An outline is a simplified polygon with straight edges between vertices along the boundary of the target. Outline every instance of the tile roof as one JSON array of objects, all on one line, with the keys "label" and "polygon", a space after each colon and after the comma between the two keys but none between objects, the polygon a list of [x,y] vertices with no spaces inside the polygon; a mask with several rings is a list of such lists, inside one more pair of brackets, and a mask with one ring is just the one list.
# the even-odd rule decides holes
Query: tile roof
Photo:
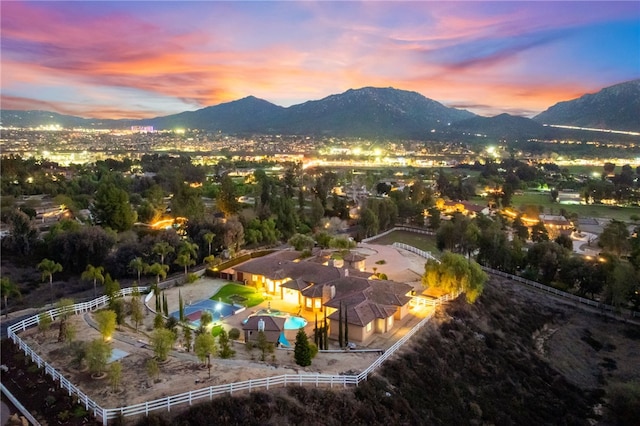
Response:
[{"label": "tile roof", "polygon": [[258,315],[249,317],[247,323],[243,325],[243,330],[258,330],[258,321],[263,320],[265,324],[265,331],[280,331],[284,330],[284,324],[287,318],[281,317],[277,317],[265,315]]}]

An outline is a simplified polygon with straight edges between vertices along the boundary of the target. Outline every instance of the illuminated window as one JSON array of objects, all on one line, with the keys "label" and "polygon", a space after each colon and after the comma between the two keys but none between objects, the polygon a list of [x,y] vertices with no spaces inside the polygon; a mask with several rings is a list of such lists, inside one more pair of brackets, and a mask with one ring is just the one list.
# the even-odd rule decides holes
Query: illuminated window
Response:
[{"label": "illuminated window", "polygon": [[366,330],[367,332],[371,332],[372,328],[372,322],[368,323],[366,326]]},{"label": "illuminated window", "polygon": [[253,282],[257,282],[258,280],[258,276],[256,275],[252,275],[252,280]]},{"label": "illuminated window", "polygon": [[308,308],[312,308],[312,299],[310,298],[306,298],[306,307]]},{"label": "illuminated window", "polygon": [[389,327],[390,329],[393,325],[393,317],[389,317],[387,320],[388,329]]},{"label": "illuminated window", "polygon": [[315,307],[316,309],[320,309],[321,307],[321,300],[319,299],[315,299]]}]

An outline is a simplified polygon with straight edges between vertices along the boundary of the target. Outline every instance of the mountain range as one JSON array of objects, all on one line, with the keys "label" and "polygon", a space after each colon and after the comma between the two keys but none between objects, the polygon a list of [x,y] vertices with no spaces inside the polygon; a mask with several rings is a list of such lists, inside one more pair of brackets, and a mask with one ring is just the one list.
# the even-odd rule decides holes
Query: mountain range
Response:
[{"label": "mountain range", "polygon": [[119,120],[89,119],[43,111],[0,110],[2,126],[33,127],[55,123],[67,128],[79,127],[96,128],[127,128],[131,126],[152,126],[156,129],[190,128],[239,134],[289,134],[376,138],[425,139],[437,137],[455,137],[462,134],[480,134],[495,138],[515,138],[553,137],[557,130],[542,124],[554,124],[606,129],[640,131],[640,79],[605,88],[594,94],[587,94],[577,99],[556,104],[532,119],[504,114],[493,117],[482,117],[465,110],[447,107],[416,92],[387,88],[368,87],[349,90],[343,93],[285,108],[252,96],[230,102],[172,115],[140,120]]}]

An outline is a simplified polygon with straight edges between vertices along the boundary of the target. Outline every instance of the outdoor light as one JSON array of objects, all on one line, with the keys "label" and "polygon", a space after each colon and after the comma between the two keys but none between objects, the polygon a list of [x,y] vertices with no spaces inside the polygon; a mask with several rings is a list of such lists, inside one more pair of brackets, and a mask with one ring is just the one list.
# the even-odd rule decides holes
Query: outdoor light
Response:
[{"label": "outdoor light", "polygon": [[217,303],[215,306],[215,310],[219,312],[221,309],[222,308],[222,304],[221,303]]}]

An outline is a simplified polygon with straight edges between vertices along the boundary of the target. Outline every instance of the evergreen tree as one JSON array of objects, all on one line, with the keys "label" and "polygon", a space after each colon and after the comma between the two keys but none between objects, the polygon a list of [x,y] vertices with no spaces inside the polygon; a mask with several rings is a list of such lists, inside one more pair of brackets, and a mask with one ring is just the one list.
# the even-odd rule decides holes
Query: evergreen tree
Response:
[{"label": "evergreen tree", "polygon": [[324,350],[328,350],[328,330],[327,319],[326,310],[325,308],[324,315],[324,319],[323,336]]},{"label": "evergreen tree", "polygon": [[166,316],[170,315],[169,314],[168,306],[168,302],[165,294],[163,292],[163,311]]},{"label": "evergreen tree", "polygon": [[345,319],[344,324],[344,336],[345,346],[348,346],[349,342],[348,329],[348,315],[347,313],[348,309],[345,303],[345,310],[344,315]]},{"label": "evergreen tree", "polygon": [[184,304],[183,299],[181,295],[181,291],[179,289],[179,319],[181,322],[185,321],[184,308]]},{"label": "evergreen tree", "polygon": [[296,364],[305,367],[311,365],[311,351],[307,336],[302,328],[297,332],[294,350],[294,357]]},{"label": "evergreen tree", "polygon": [[342,312],[342,303],[341,301],[339,307],[338,312],[339,320],[338,325],[339,329],[338,332],[338,336],[339,344],[340,348],[343,348],[343,333]]}]

